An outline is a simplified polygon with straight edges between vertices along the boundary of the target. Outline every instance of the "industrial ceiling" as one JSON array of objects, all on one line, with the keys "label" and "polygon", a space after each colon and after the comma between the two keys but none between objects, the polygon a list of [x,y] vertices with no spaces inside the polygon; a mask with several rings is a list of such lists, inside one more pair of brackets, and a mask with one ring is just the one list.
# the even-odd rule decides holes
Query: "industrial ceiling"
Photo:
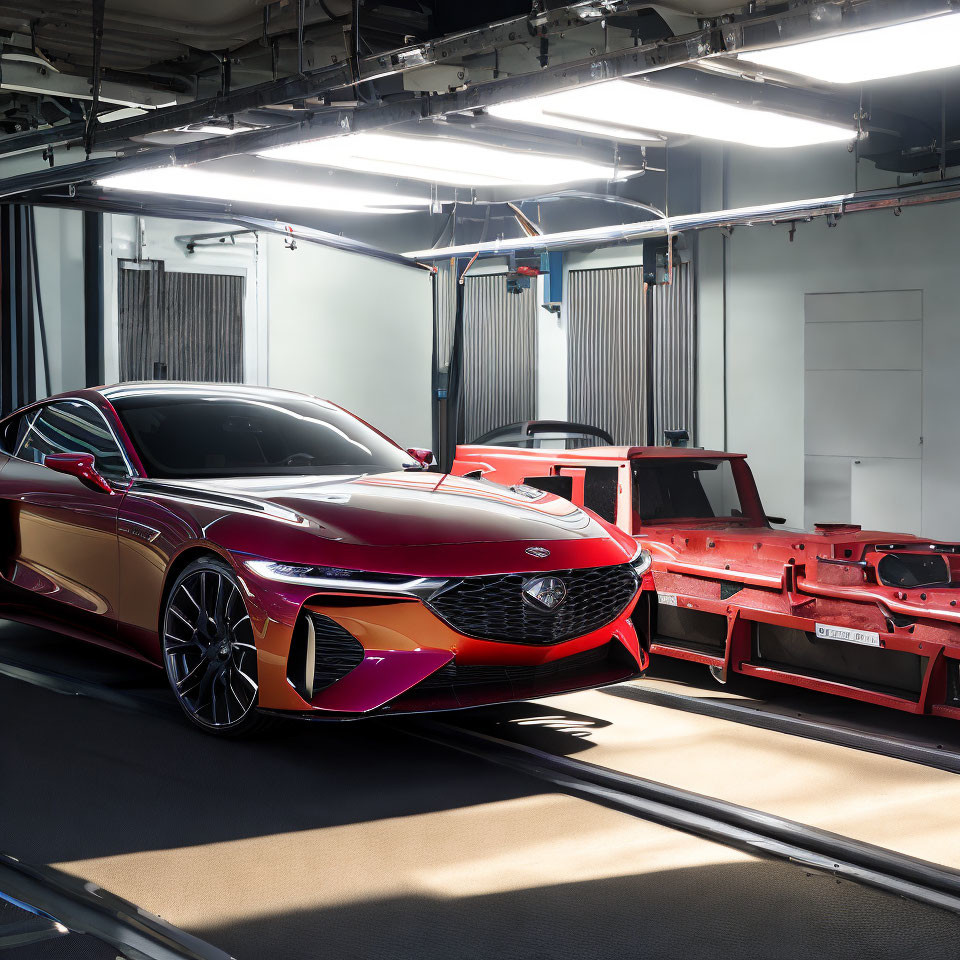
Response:
[{"label": "industrial ceiling", "polygon": [[[707,98],[717,128],[727,108],[740,107],[848,129],[851,153],[908,177],[940,175],[960,158],[960,105],[949,95],[958,71],[940,71],[891,82],[832,83],[751,62],[752,50],[951,12],[950,0],[836,0],[732,5],[721,0],[677,0],[656,4],[622,0],[452,2],[448,0],[218,0],[201,4],[175,0],[160,6],[147,0],[48,0],[42,4],[0,2],[0,197],[50,203],[77,203],[117,209],[136,204],[136,194],[103,189],[110,177],[175,166],[226,172],[248,184],[273,178],[308,185],[359,187],[396,197],[420,215],[447,213],[446,204],[554,199],[565,194],[661,205],[670,203],[664,181],[672,164],[682,171],[684,151],[700,137],[663,118],[672,101],[653,103],[623,120],[634,127],[626,133],[611,121],[574,127],[520,122],[503,106],[612,80],[627,84],[630,93]],[[468,184],[416,173],[422,157],[390,170],[378,166],[376,140],[369,141],[368,154],[331,160],[330,151],[308,158],[273,152],[303,141],[336,139],[351,133],[398,135],[448,149],[451,142],[502,147],[545,171],[559,158],[574,157],[584,166],[574,192],[569,187],[502,183],[490,175]],[[228,198],[195,190],[175,207],[210,216],[226,211],[265,215],[260,196]],[[490,210],[463,217],[489,236]],[[497,208],[492,216],[514,223],[513,210]],[[601,106],[616,88],[606,85],[593,102]]]}]

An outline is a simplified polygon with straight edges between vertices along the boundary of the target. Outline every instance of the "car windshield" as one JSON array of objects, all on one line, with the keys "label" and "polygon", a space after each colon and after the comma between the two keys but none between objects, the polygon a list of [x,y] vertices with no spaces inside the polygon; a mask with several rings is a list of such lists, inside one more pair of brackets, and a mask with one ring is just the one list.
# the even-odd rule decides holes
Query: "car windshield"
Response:
[{"label": "car windshield", "polygon": [[112,402],[149,476],[162,479],[372,473],[397,471],[413,466],[409,455],[370,427],[339,408],[315,399],[286,397],[182,396],[132,395]]},{"label": "car windshield", "polygon": [[740,490],[730,461],[723,459],[678,458],[658,461],[635,460],[632,464],[633,506],[635,522],[644,523],[715,520],[734,521],[747,519],[741,499]]}]

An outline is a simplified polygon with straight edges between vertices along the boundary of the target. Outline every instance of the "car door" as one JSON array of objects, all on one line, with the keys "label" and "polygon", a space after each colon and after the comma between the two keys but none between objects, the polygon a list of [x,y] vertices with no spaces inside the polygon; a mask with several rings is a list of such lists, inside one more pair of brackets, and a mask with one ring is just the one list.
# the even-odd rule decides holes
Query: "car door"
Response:
[{"label": "car door", "polygon": [[[24,414],[10,445],[10,457],[0,475],[0,496],[5,502],[11,543],[0,573],[14,589],[8,592],[10,602],[61,620],[66,624],[111,636],[115,632],[119,585],[117,523],[119,504],[131,471],[119,443],[100,411],[90,401],[69,399],[47,403]],[[92,453],[99,472],[112,484],[113,492],[93,488],[74,476],[56,472],[43,465],[44,456],[54,453]]]}]

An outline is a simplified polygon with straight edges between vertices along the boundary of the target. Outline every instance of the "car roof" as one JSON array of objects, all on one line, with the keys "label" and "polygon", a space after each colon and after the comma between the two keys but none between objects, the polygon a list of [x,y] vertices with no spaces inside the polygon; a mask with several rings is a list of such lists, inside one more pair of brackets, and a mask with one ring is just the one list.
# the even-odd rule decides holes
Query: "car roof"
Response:
[{"label": "car roof", "polygon": [[233,383],[213,383],[182,381],[132,381],[117,384],[100,386],[93,389],[110,402],[135,397],[165,397],[202,395],[257,399],[276,399],[282,397],[293,399],[308,399],[325,403],[329,402],[300,392],[270,387]]}]

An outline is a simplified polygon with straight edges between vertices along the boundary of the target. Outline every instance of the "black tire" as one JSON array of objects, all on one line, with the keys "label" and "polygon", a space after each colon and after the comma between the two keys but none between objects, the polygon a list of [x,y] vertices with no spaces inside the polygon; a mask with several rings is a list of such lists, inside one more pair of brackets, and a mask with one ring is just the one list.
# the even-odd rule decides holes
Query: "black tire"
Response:
[{"label": "black tire", "polygon": [[241,588],[231,567],[219,559],[204,557],[193,561],[180,573],[168,591],[161,623],[161,646],[164,666],[171,688],[187,719],[208,734],[224,737],[244,737],[258,733],[270,725],[270,719],[258,711],[259,689],[255,639]]}]

